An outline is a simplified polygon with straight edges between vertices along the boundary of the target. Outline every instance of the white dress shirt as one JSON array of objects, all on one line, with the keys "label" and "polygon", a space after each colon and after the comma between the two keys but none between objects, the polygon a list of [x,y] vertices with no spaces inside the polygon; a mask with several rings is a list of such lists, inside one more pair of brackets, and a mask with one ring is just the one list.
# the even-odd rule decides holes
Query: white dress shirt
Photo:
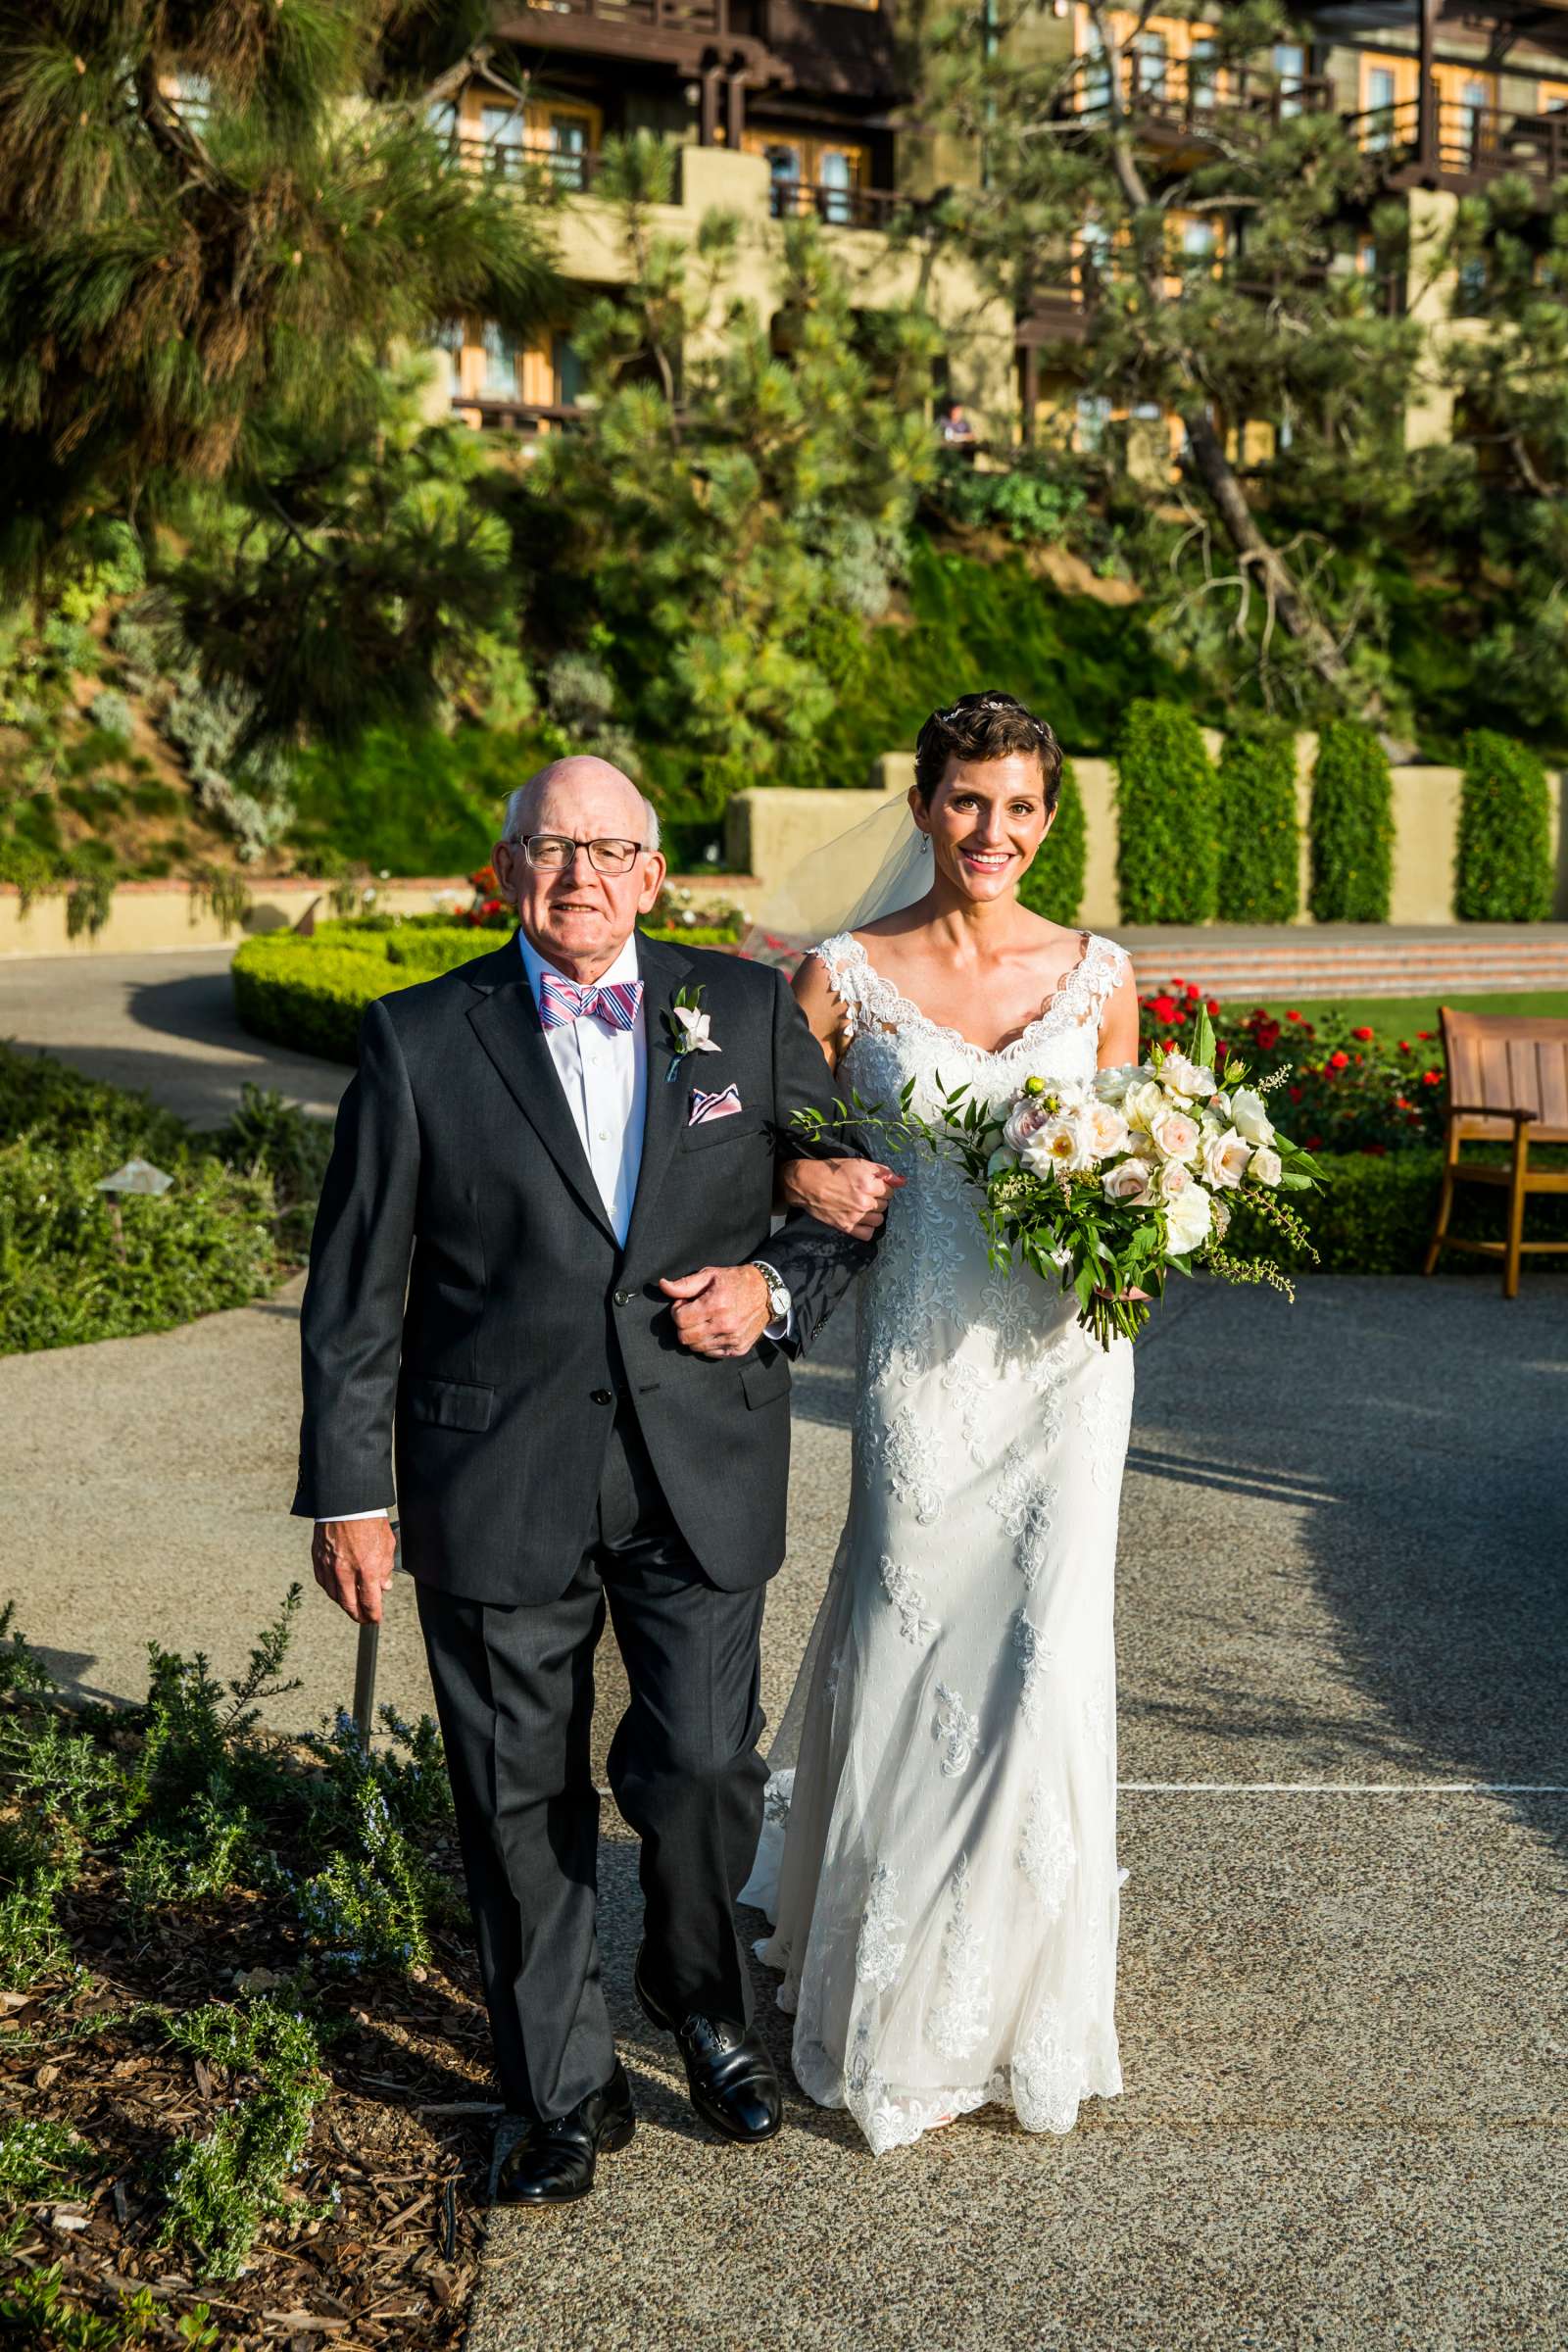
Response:
[{"label": "white dress shirt", "polygon": [[[608,1217],[618,1242],[625,1245],[642,1158],[648,1078],[646,1019],[640,1018],[629,1031],[613,1031],[595,1015],[545,1030],[544,1038]],[[519,928],[516,937],[535,1004],[540,1003],[542,973],[559,969],[547,963]],[[635,933],[597,984],[632,982],[640,978]],[[790,1317],[768,1325],[766,1336],[778,1340],[788,1335]],[[387,1517],[384,1507],[342,1516],[357,1518]]]}]

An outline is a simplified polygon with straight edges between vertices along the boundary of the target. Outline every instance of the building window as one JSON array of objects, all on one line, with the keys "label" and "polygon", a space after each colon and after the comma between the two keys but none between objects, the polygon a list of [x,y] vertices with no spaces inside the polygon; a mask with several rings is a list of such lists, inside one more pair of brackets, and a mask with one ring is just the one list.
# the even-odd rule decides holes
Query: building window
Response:
[{"label": "building window", "polygon": [[1272,50],[1272,65],[1280,89],[1280,111],[1282,116],[1295,116],[1302,111],[1301,87],[1306,74],[1306,53],[1304,45],[1293,42],[1276,42]]},{"label": "building window", "polygon": [[1139,96],[1152,101],[1163,100],[1166,90],[1166,44],[1163,34],[1153,31],[1145,31],[1137,36],[1133,44],[1133,88]]},{"label": "building window", "polygon": [[1090,28],[1086,69],[1083,80],[1083,108],[1087,111],[1102,111],[1108,108],[1111,96],[1109,66],[1099,26],[1092,24]]},{"label": "building window", "polygon": [[458,139],[460,126],[459,109],[455,100],[428,104],[425,111],[426,127],[443,145],[451,145]]},{"label": "building window", "polygon": [[512,400],[518,396],[517,365],[518,346],[512,332],[493,321],[485,321],[482,330],[483,369],[480,394],[487,399]]},{"label": "building window", "polygon": [[551,346],[551,365],[556,405],[568,408],[580,405],[586,386],[586,369],[568,335],[558,333],[553,336]]},{"label": "building window", "polygon": [[481,110],[481,134],[487,166],[510,175],[520,168],[525,145],[525,118],[521,107],[486,105]]},{"label": "building window", "polygon": [[1079,449],[1088,454],[1095,454],[1102,447],[1112,413],[1112,405],[1108,395],[1079,395],[1076,405],[1076,436]]},{"label": "building window", "polygon": [[1367,92],[1369,117],[1366,127],[1366,144],[1369,149],[1381,152],[1393,144],[1396,95],[1396,78],[1392,68],[1374,67],[1367,71]]},{"label": "building window", "polygon": [[1190,103],[1194,110],[1207,110],[1213,107],[1216,101],[1218,69],[1215,59],[1216,44],[1212,36],[1200,35],[1193,39],[1189,54],[1188,76]]},{"label": "building window", "polygon": [[1206,220],[1190,220],[1183,224],[1181,232],[1181,270],[1184,277],[1214,274],[1217,246],[1217,234],[1213,222]]}]

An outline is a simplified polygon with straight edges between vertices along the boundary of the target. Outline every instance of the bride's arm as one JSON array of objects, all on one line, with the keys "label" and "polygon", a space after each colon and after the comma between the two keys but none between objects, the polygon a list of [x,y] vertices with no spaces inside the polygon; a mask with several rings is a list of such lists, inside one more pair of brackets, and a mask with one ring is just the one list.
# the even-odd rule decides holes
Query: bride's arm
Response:
[{"label": "bride's arm", "polygon": [[[820,1159],[801,1157],[779,1163],[775,1205],[782,1210],[800,1210],[860,1241],[872,1239],[884,1221],[890,1192],[903,1186],[905,1179],[873,1160],[856,1155]],[[845,1014],[825,965],[817,956],[804,956],[793,983],[794,993],[831,1069],[835,1072],[845,1040]]]},{"label": "bride's arm", "polygon": [[1106,1068],[1137,1062],[1138,1056],[1140,1010],[1135,980],[1130,960],[1125,971],[1105,1004],[1102,1018],[1099,1037],[1098,1067]]}]

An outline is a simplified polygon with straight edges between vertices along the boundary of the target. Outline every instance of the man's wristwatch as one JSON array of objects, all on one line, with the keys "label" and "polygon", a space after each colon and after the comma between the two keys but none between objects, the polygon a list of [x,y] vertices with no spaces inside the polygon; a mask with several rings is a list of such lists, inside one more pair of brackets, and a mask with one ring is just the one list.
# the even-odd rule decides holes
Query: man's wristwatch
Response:
[{"label": "man's wristwatch", "polygon": [[770,1323],[786,1322],[791,1312],[792,1294],[773,1266],[762,1260],[752,1260],[752,1264],[762,1275],[766,1289]]}]

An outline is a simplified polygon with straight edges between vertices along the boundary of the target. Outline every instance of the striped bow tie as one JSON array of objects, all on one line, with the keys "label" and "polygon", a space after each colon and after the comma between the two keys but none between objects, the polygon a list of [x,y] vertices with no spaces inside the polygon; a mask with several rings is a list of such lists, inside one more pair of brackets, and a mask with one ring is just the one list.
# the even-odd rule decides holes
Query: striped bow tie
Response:
[{"label": "striped bow tie", "polygon": [[642,979],[626,982],[582,986],[545,971],[541,974],[540,1016],[544,1030],[557,1028],[586,1017],[598,1017],[610,1031],[626,1033],[636,1024],[643,993]]}]

